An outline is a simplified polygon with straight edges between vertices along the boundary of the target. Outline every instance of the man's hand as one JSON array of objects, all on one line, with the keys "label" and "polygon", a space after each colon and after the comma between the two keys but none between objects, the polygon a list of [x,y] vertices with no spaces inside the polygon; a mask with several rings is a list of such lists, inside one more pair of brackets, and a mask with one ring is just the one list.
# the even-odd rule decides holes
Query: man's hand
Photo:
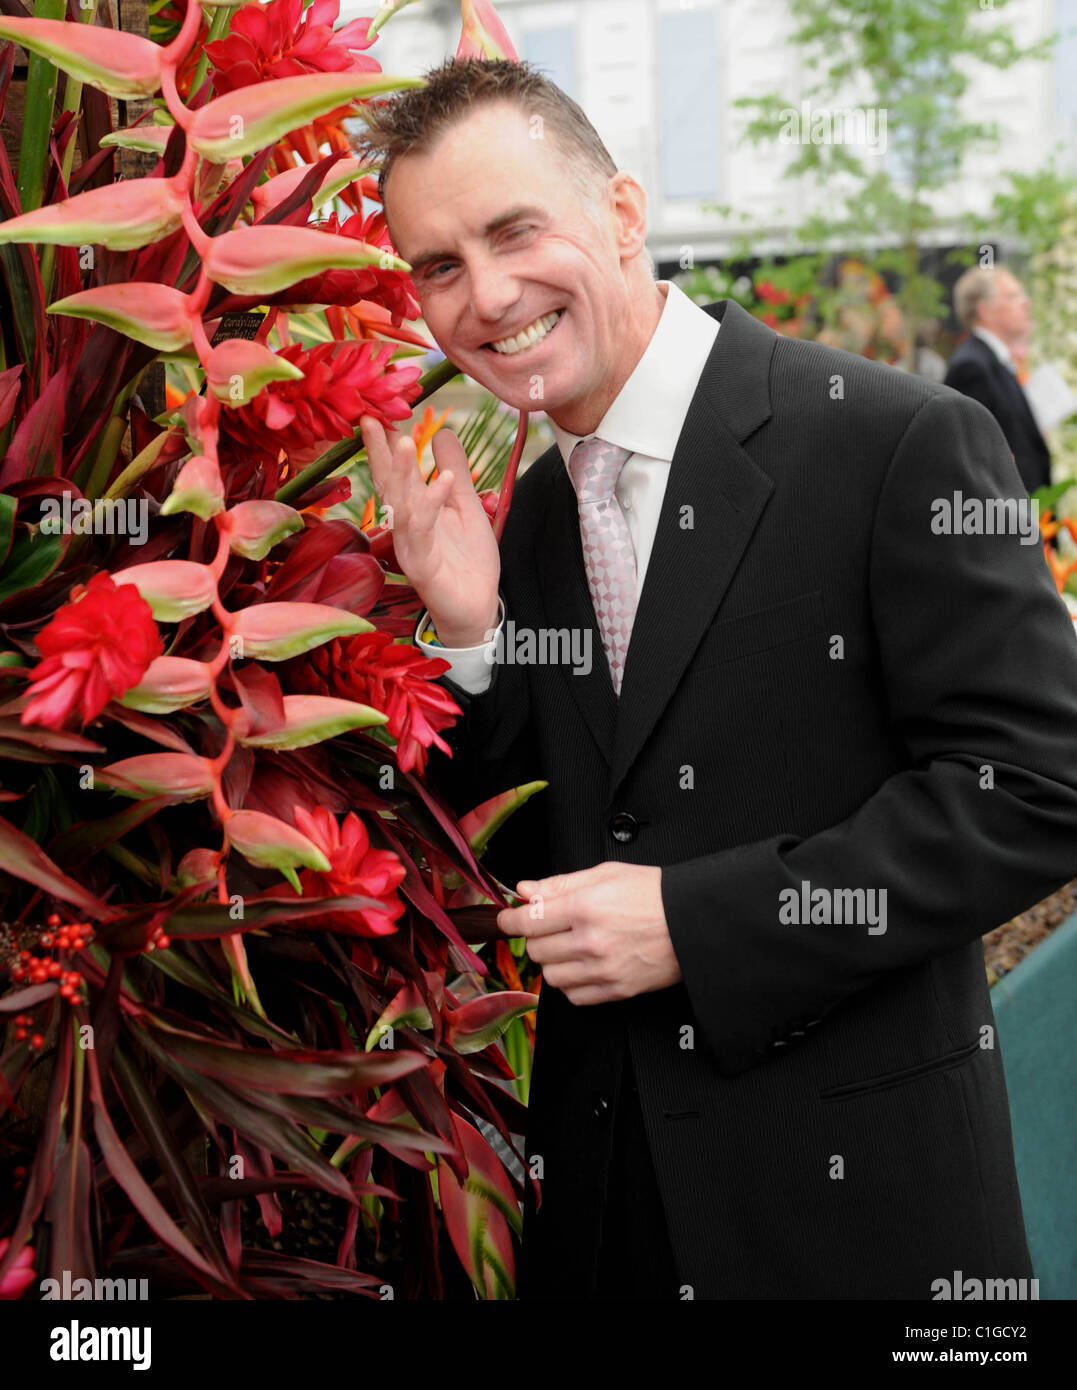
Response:
[{"label": "man's hand", "polygon": [[497,626],[500,554],[490,521],[474,488],[466,455],[458,438],[448,429],[437,431],[431,444],[439,476],[427,486],[418,468],[415,445],[408,432],[394,433],[391,442],[379,420],[363,415],[360,424],[375,487],[389,515],[395,553],[407,577],[426,605],[442,643],[449,647],[481,645]]},{"label": "man's hand", "polygon": [[672,945],[661,899],[661,867],[605,862],[593,868],[536,881],[522,880],[517,885],[517,895],[527,900],[523,905],[499,911],[498,925],[508,936],[526,936],[529,957],[542,967],[544,980],[563,991],[573,1004],[594,1004],[627,998],[671,986],[682,978]]}]

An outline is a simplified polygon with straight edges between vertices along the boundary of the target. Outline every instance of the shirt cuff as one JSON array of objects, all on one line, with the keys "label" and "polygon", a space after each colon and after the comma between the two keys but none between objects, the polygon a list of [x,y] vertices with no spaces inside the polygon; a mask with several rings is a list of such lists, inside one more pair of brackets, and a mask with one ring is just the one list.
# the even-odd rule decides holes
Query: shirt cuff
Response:
[{"label": "shirt cuff", "polygon": [[449,675],[453,681],[470,694],[481,694],[488,688],[492,680],[494,660],[498,641],[504,622],[504,602],[499,596],[499,621],[493,637],[487,642],[475,646],[463,648],[450,648],[426,639],[419,634],[434,632],[427,609],[421,615],[414,634],[415,645],[428,657],[445,659],[450,663]]}]

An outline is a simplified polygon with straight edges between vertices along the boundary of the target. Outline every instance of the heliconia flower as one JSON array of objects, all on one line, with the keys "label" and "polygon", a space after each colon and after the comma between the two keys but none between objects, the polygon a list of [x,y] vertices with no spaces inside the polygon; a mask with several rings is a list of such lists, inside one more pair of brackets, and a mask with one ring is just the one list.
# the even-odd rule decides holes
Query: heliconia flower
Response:
[{"label": "heliconia flower", "polygon": [[[11,1301],[20,1299],[28,1287],[36,1281],[36,1274],[34,1264],[35,1256],[33,1247],[25,1244],[19,1251],[11,1265],[0,1280],[0,1300]],[[0,1262],[4,1258],[10,1245],[10,1237],[5,1237],[0,1240]]]},{"label": "heliconia flower", "polygon": [[[382,250],[351,239],[333,236],[313,227],[298,227],[273,224],[236,229],[211,238],[203,262],[206,276],[238,294],[273,294],[304,278],[335,267],[353,268],[376,264],[385,269],[410,270],[409,264]],[[0,222],[0,233],[10,224]]]},{"label": "heliconia flower", "polygon": [[175,288],[153,282],[118,282],[81,291],[51,303],[46,312],[78,317],[104,324],[129,337],[159,351],[171,352],[180,350],[191,341],[190,298]]},{"label": "heliconia flower", "polygon": [[373,625],[362,618],[345,610],[328,605],[310,603],[270,602],[243,609],[232,615],[232,637],[239,640],[242,657],[273,661],[287,660],[339,636],[373,631]]},{"label": "heliconia flower", "polygon": [[138,755],[95,770],[95,781],[124,794],[136,797],[167,796],[176,801],[194,800],[210,795],[214,785],[213,767],[209,760],[195,755],[171,752]]},{"label": "heliconia flower", "polygon": [[480,1051],[502,1035],[513,1019],[534,1009],[538,1003],[538,996],[520,991],[501,990],[470,1000],[458,1008],[445,1010],[446,1038],[459,1053],[468,1054]]},{"label": "heliconia flower", "polygon": [[238,735],[238,741],[247,746],[284,750],[303,748],[337,736],[351,730],[385,723],[388,717],[381,712],[353,701],[317,695],[284,695],[283,700],[285,718],[282,726],[267,733],[255,735]]},{"label": "heliconia flower", "polygon": [[213,68],[213,86],[218,93],[277,77],[293,76],[304,72],[381,71],[378,61],[360,52],[374,44],[376,35],[367,32],[369,19],[359,17],[337,29],[332,28],[339,11],[339,0],[314,0],[304,12],[302,0],[270,0],[270,4],[245,5],[234,13],[226,37],[206,45],[205,52]]},{"label": "heliconia flower", "polygon": [[225,93],[196,110],[187,132],[188,143],[202,156],[221,163],[273,146],[283,135],[344,104],[392,90],[425,86],[424,79],[365,72],[323,73],[319,72],[275,79]]},{"label": "heliconia flower", "polygon": [[140,683],[152,661],[163,653],[163,644],[147,601],[128,586],[118,586],[107,572],[94,574],[86,586],[77,586],[71,590],[71,602],[59,609],[35,640],[43,658],[30,674],[30,697],[20,717],[23,724],[40,724],[59,731],[73,715],[82,726],[95,718],[108,703]]},{"label": "heliconia flower", "polygon": [[437,732],[450,726],[460,714],[459,708],[447,690],[432,679],[449,668],[442,658],[429,659],[411,645],[394,642],[390,633],[370,631],[314,653],[295,673],[294,680],[309,689],[322,689],[373,706],[389,715],[386,731],[397,740],[397,754],[400,770],[424,772],[428,748],[432,745],[451,756],[448,746]]},{"label": "heliconia flower", "polygon": [[143,37],[93,23],[78,23],[61,20],[0,16],[0,39],[10,40],[45,58],[76,79],[118,98],[150,97],[160,89],[163,51],[160,46]]},{"label": "heliconia flower", "polygon": [[205,365],[208,388],[216,398],[237,408],[249,403],[269,382],[302,378],[303,371],[289,359],[280,356],[264,344],[232,337],[223,341],[212,349]]},{"label": "heliconia flower", "polygon": [[406,868],[393,851],[372,848],[366,827],[354,812],[349,812],[341,825],[323,806],[311,812],[297,805],[294,813],[297,826],[326,857],[326,868],[301,875],[302,894],[311,897],[363,896],[378,900],[381,905],[355,911],[335,912],[306,920],[309,926],[323,925],[345,928],[358,935],[369,937],[387,935],[396,931],[396,921],[406,909],[395,890],[406,876]]},{"label": "heliconia flower", "polygon": [[163,155],[169,139],[174,129],[174,125],[162,125],[143,123],[105,134],[98,142],[99,146],[125,148]]},{"label": "heliconia flower", "polygon": [[[272,177],[254,189],[250,197],[255,210],[256,220],[260,221],[271,211],[293,193],[310,171],[306,165],[299,165]],[[339,191],[364,175],[371,167],[355,156],[338,160],[325,175],[312,194],[312,210],[316,210],[324,203],[332,199]]]},{"label": "heliconia flower", "polygon": [[99,244],[116,251],[140,248],[162,239],[182,224],[183,195],[175,179],[148,177],[128,180],[78,193],[62,202],[45,206],[0,223],[0,243],[24,242],[66,245]]},{"label": "heliconia flower", "polygon": [[212,683],[210,667],[206,663],[188,658],[161,656],[152,661],[139,682],[121,697],[120,704],[151,714],[166,714],[191,705],[208,696]]},{"label": "heliconia flower", "polygon": [[216,880],[220,858],[219,851],[203,848],[196,848],[187,852],[180,861],[176,870],[176,880],[180,888],[192,887],[196,884],[211,883]]},{"label": "heliconia flower", "polygon": [[114,578],[118,586],[134,585],[148,603],[156,620],[166,622],[177,622],[202,611],[210,605],[216,595],[216,582],[210,567],[195,562],[178,560],[163,560],[129,567],[115,573]]},{"label": "heliconia flower", "polygon": [[203,455],[195,455],[184,464],[176,478],[171,491],[161,508],[161,515],[169,515],[179,512],[190,512],[207,521],[224,509],[224,486],[219,467],[214,460]]},{"label": "heliconia flower", "polygon": [[257,866],[277,868],[286,878],[298,894],[302,891],[295,870],[300,866],[323,873],[330,871],[330,862],[324,852],[303,833],[275,817],[252,810],[240,810],[232,814],[225,822],[225,834],[228,842],[251,863]]},{"label": "heliconia flower", "polygon": [[262,560],[275,545],[288,536],[303,529],[305,523],[300,512],[288,505],[270,500],[252,500],[237,505],[229,510],[229,543],[233,552],[252,560]]},{"label": "heliconia flower", "polygon": [[456,59],[473,58],[504,59],[518,63],[519,57],[491,0],[461,0],[461,8],[463,25],[461,38],[455,55]]},{"label": "heliconia flower", "polygon": [[331,341],[308,349],[296,341],[277,354],[301,366],[304,380],[272,384],[246,407],[223,415],[220,430],[232,440],[274,462],[283,448],[293,464],[304,464],[322,453],[327,443],[356,434],[362,415],[369,414],[388,426],[411,415],[411,403],[419,393],[420,366],[392,363],[393,344],[381,342]]},{"label": "heliconia flower", "polygon": [[394,324],[420,318],[421,312],[410,276],[404,271],[392,268],[388,263],[395,255],[383,211],[378,209],[365,216],[361,212],[353,214],[341,225],[335,212],[316,226],[318,230],[337,237],[351,239],[384,253],[387,263],[369,264],[356,269],[332,269],[300,280],[266,301],[282,307],[315,304],[355,305],[360,299],[381,304],[389,311]]}]

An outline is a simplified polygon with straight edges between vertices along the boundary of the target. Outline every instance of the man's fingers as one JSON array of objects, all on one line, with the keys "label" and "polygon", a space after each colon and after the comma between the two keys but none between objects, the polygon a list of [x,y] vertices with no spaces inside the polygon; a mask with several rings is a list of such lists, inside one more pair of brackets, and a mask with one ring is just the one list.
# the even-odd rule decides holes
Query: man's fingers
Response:
[{"label": "man's fingers", "polygon": [[440,429],[432,438],[431,445],[435,461],[440,474],[454,475],[462,486],[456,495],[460,498],[464,497],[474,486],[466,453],[460,440],[450,429]]},{"label": "man's fingers", "polygon": [[574,905],[572,898],[564,896],[550,899],[540,898],[517,907],[502,909],[497,917],[499,927],[507,936],[537,937],[567,930],[573,925]]}]

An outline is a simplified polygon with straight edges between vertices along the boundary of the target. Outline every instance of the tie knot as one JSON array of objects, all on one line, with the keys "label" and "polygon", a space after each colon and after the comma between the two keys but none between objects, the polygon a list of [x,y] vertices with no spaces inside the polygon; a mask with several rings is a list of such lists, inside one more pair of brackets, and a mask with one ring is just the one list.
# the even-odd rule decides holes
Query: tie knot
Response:
[{"label": "tie knot", "polygon": [[569,463],[569,472],[580,504],[608,501],[613,495],[619,472],[632,452],[594,436],[578,442],[572,452]]}]

